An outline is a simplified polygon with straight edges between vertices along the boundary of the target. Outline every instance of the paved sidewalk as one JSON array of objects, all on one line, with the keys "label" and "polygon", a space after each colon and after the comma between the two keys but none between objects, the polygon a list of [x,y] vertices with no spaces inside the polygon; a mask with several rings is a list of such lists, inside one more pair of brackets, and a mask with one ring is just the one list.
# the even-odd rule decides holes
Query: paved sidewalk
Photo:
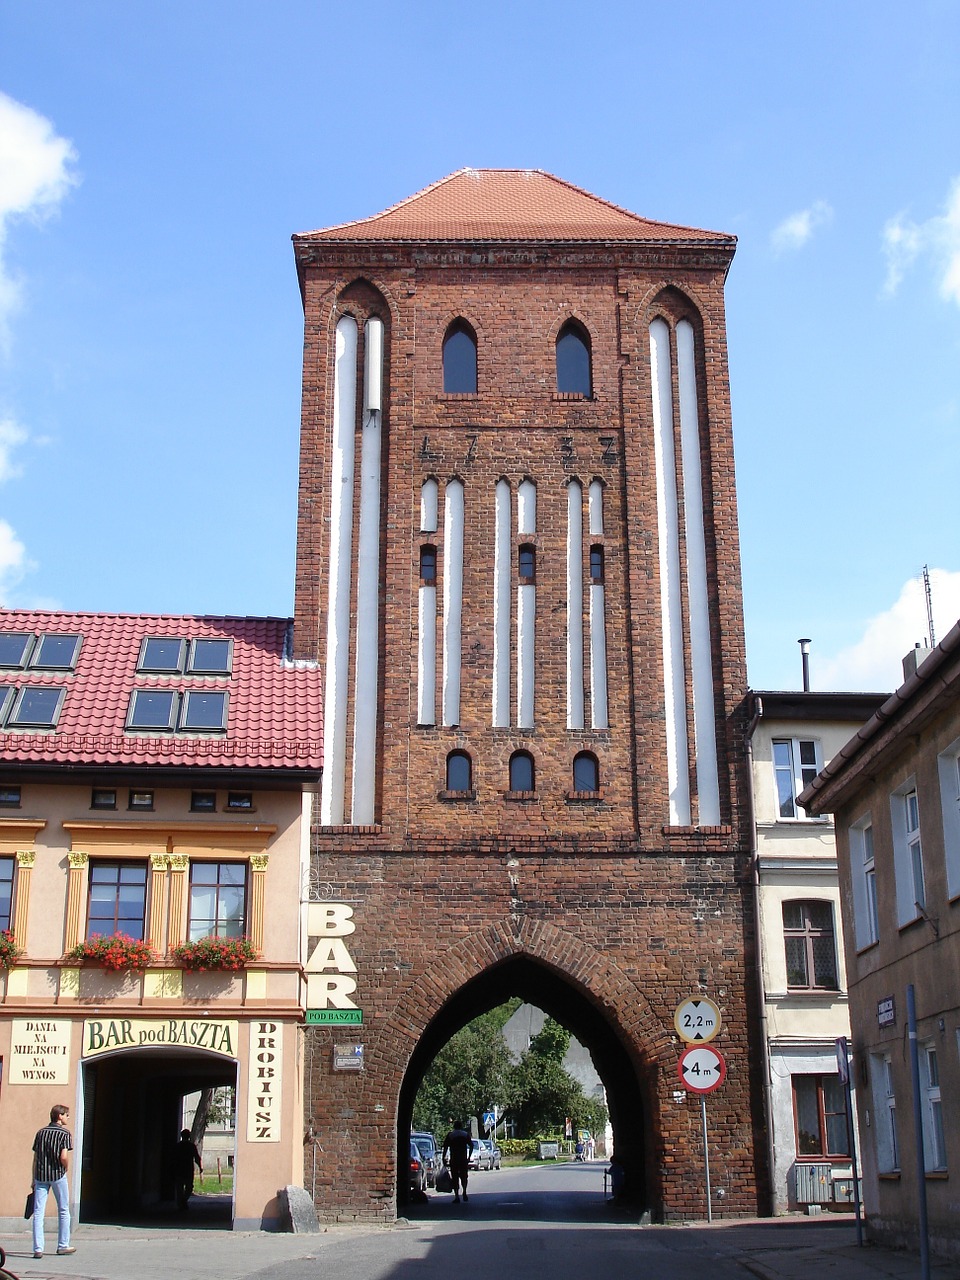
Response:
[{"label": "paved sidewalk", "polygon": [[[0,1243],[6,1252],[8,1269],[23,1280],[237,1280],[295,1269],[299,1262],[314,1262],[319,1273],[325,1250],[354,1236],[387,1233],[394,1235],[399,1263],[405,1256],[404,1238],[410,1225],[402,1218],[394,1227],[331,1225],[319,1234],[303,1235],[150,1227],[80,1226],[73,1235],[78,1253],[61,1259],[54,1252],[34,1261],[28,1231],[0,1234]],[[918,1255],[871,1246],[857,1248],[853,1216],[832,1216],[823,1222],[803,1217],[636,1228],[641,1235],[689,1233],[690,1265],[702,1280],[710,1280],[703,1270],[704,1252],[738,1263],[760,1280],[920,1280]],[[960,1280],[960,1264],[932,1264],[931,1280]],[[678,1271],[676,1280],[689,1280]],[[627,1280],[613,1274],[609,1280]]]}]

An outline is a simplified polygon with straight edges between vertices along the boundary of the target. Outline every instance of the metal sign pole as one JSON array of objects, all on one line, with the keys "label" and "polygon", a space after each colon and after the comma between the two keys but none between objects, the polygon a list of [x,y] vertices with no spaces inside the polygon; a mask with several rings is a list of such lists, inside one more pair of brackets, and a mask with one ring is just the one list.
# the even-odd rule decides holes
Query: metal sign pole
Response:
[{"label": "metal sign pole", "polygon": [[710,1172],[708,1138],[706,1108],[706,1094],[700,1094],[703,1137],[707,1215],[707,1222],[712,1224],[712,1202]]}]

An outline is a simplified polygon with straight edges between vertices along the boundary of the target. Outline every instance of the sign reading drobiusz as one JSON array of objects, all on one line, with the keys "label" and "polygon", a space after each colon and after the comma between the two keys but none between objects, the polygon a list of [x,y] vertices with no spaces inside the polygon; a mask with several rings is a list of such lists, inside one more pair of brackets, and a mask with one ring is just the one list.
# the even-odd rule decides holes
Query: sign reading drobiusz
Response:
[{"label": "sign reading drobiusz", "polygon": [[687,1043],[696,1044],[709,1042],[719,1033],[722,1019],[719,1008],[713,1001],[703,996],[687,998],[677,1006],[674,1017],[675,1028],[680,1038]]},{"label": "sign reading drobiusz", "polygon": [[305,1019],[306,1025],[362,1025],[363,1021],[362,1009],[306,1009]]}]

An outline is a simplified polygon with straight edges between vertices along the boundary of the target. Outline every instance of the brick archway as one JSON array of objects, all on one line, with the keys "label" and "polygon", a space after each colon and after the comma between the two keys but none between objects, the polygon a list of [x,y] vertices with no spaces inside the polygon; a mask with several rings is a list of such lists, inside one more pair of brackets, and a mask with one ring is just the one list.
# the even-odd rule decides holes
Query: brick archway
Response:
[{"label": "brick archway", "polygon": [[[394,1084],[398,1101],[398,1170],[404,1167],[405,1145],[417,1089],[435,1054],[457,1030],[481,1013],[516,994],[555,1017],[589,1049],[606,1088],[616,1154],[627,1169],[632,1196],[640,1205],[657,1210],[660,1200],[656,1158],[648,1136],[655,1132],[656,1090],[653,1083],[670,1050],[670,1037],[654,1016],[641,989],[606,956],[554,926],[540,922],[513,920],[508,924],[498,922],[443,951],[409,981],[385,1030],[385,1058],[397,1064]],[[403,1199],[404,1179],[398,1176],[398,1198]]]}]

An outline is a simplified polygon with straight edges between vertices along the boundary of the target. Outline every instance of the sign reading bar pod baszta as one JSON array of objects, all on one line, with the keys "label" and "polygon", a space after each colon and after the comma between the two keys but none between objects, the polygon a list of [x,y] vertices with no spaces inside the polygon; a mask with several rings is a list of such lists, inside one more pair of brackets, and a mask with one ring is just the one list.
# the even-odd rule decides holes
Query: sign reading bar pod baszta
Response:
[{"label": "sign reading bar pod baszta", "polygon": [[162,1046],[203,1050],[231,1057],[237,1057],[239,1041],[239,1023],[235,1020],[221,1020],[210,1018],[176,1018],[154,1019],[130,1018],[87,1019],[83,1025],[83,1041],[82,1056],[87,1058],[122,1049]]}]

